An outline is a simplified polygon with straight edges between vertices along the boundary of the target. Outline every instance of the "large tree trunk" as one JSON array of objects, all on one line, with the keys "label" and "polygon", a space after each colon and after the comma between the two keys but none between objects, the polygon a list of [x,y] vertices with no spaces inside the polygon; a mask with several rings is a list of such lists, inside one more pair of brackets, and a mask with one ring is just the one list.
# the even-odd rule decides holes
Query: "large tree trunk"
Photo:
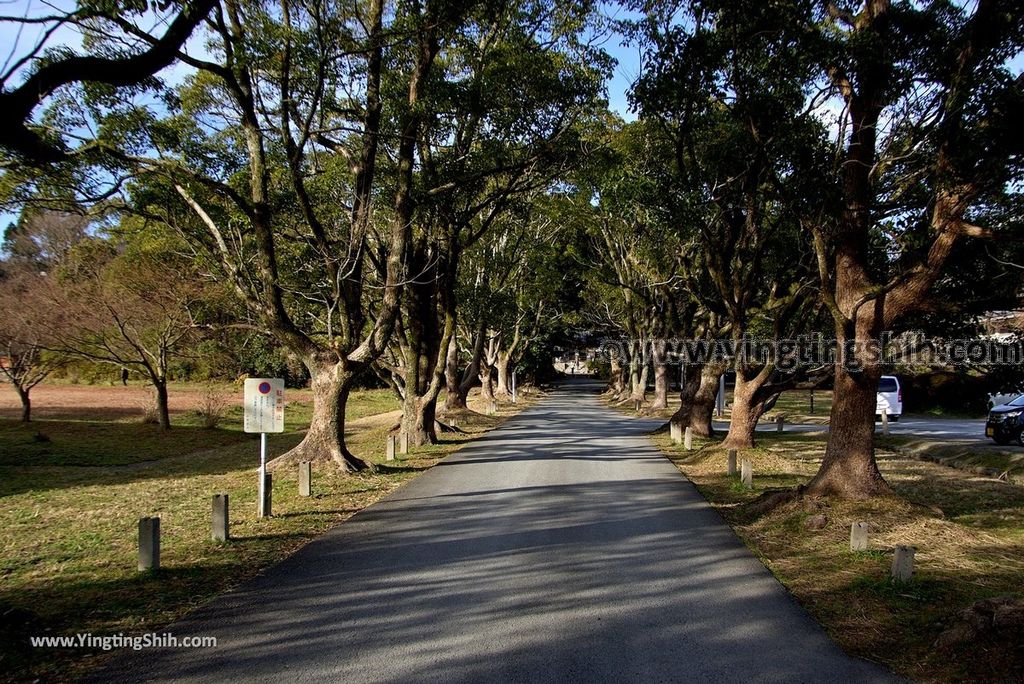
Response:
[{"label": "large tree trunk", "polygon": [[268,464],[271,469],[303,461],[332,463],[345,472],[356,472],[368,467],[368,463],[350,453],[346,446],[344,437],[346,404],[355,375],[340,363],[322,363],[306,362],[311,378],[311,388],[313,396],[313,413],[309,428],[303,440],[297,446]]},{"label": "large tree trunk", "polygon": [[495,400],[494,389],[492,374],[492,366],[481,360],[479,372],[479,378],[481,385],[481,395],[485,402],[491,402]]},{"label": "large tree trunk", "polygon": [[756,425],[764,411],[764,401],[758,401],[757,392],[761,385],[756,379],[746,379],[741,371],[738,371],[733,396],[730,425],[728,434],[722,444],[724,448],[741,449],[753,448]]},{"label": "large tree trunk", "polygon": [[634,364],[634,379],[632,391],[630,398],[633,401],[646,402],[647,387],[650,365],[647,361],[643,360],[642,356],[638,359],[639,367]]},{"label": "large tree trunk", "polygon": [[877,385],[882,371],[876,364],[854,374],[846,370],[841,364],[837,364],[834,379],[834,389],[827,446],[820,469],[807,486],[806,493],[816,496],[836,495],[848,498],[859,499],[892,493],[877,467],[873,448]]},{"label": "large tree trunk", "polygon": [[420,446],[437,443],[438,439],[435,427],[437,396],[433,394],[419,396],[407,390],[403,405],[403,415],[401,423],[401,431],[407,435],[411,446]]},{"label": "large tree trunk", "polygon": [[712,419],[719,387],[719,380],[725,369],[724,364],[704,364],[701,370],[698,388],[693,396],[688,421],[683,427],[690,427],[693,434],[703,437],[711,437],[714,433]]},{"label": "large tree trunk", "polygon": [[445,412],[462,410],[466,408],[465,398],[460,389],[461,379],[458,370],[458,347],[457,342],[453,336],[446,356],[445,375],[446,390],[444,408]]},{"label": "large tree trunk", "polygon": [[511,396],[510,355],[503,352],[499,352],[495,364],[497,383],[495,393],[498,398],[509,400]]},{"label": "large tree trunk", "polygon": [[668,381],[666,351],[666,340],[656,340],[652,345],[653,353],[653,361],[655,377],[654,396],[653,400],[650,406],[651,409],[663,409],[668,407]]},{"label": "large tree trunk", "polygon": [[680,406],[670,419],[670,423],[676,425],[681,431],[691,424],[691,415],[694,409],[694,399],[700,386],[701,376],[701,367],[691,364],[684,366],[682,372],[682,383],[680,389]]},{"label": "large tree trunk", "polygon": [[610,388],[613,399],[618,400],[625,391],[625,370],[617,353],[613,350],[610,360]]},{"label": "large tree trunk", "polygon": [[21,386],[15,385],[21,404],[22,409],[21,414],[21,420],[26,423],[31,421],[31,409],[30,390],[22,388]]}]

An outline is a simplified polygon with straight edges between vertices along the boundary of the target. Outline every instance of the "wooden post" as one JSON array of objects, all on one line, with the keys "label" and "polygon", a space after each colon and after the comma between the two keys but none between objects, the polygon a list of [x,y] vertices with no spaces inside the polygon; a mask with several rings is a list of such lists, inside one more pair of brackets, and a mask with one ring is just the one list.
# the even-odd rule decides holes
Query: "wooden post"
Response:
[{"label": "wooden post", "polygon": [[229,521],[228,494],[217,494],[212,496],[212,540],[220,542],[226,542],[229,538]]},{"label": "wooden post", "polygon": [[308,461],[303,461],[298,464],[299,495],[305,497],[311,496],[311,463]]},{"label": "wooden post", "polygon": [[741,481],[743,486],[747,488],[752,488],[752,461],[745,459],[741,462]]},{"label": "wooden post", "polygon": [[814,407],[814,391],[812,388],[809,392],[809,415],[813,415],[815,410]]},{"label": "wooden post", "polygon": [[138,569],[141,572],[160,569],[160,517],[145,517],[139,519],[138,530]]},{"label": "wooden post", "polygon": [[913,567],[916,548],[903,545],[897,545],[895,548],[891,571],[891,575],[893,579],[899,582],[905,582],[910,580],[913,575]]},{"label": "wooden post", "polygon": [[727,474],[731,477],[735,476],[737,472],[737,450],[729,448],[727,458]]},{"label": "wooden post", "polygon": [[264,480],[263,496],[258,502],[258,517],[263,518],[272,516],[272,473],[265,473]]},{"label": "wooden post", "polygon": [[692,430],[689,426],[685,428],[684,439],[684,447],[687,451],[692,449]]},{"label": "wooden post", "polygon": [[851,524],[850,543],[850,547],[851,551],[863,551],[868,549],[868,534],[869,528],[867,522],[855,522]]},{"label": "wooden post", "polygon": [[386,461],[395,461],[396,443],[396,436],[388,434],[386,438]]}]

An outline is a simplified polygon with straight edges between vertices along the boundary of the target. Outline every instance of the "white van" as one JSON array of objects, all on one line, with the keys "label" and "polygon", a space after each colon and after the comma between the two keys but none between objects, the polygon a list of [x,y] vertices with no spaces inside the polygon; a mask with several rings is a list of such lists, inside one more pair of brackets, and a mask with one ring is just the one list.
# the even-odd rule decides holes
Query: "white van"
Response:
[{"label": "white van", "polygon": [[881,376],[879,383],[876,398],[876,420],[881,420],[881,416],[883,412],[888,416],[889,420],[894,422],[898,421],[902,413],[902,390],[897,376]]}]

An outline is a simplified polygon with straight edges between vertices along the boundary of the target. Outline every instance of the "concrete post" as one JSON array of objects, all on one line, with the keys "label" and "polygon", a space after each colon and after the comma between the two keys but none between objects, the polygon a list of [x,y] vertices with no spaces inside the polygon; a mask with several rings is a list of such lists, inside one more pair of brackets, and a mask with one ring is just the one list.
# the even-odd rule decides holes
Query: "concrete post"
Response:
[{"label": "concrete post", "polygon": [[403,431],[400,433],[399,440],[399,453],[404,454],[409,454],[409,439],[408,434]]},{"label": "concrete post", "polygon": [[727,474],[731,477],[735,476],[737,472],[737,450],[729,448],[727,456]]},{"label": "concrete post", "polygon": [[396,437],[393,435],[387,435],[386,440],[386,461],[395,461],[396,443]]},{"label": "concrete post", "polygon": [[784,432],[784,419],[781,415],[776,418],[777,432],[780,433]]},{"label": "concrete post", "polygon": [[489,414],[494,416],[497,412],[497,407],[496,402],[492,400],[490,403],[489,408]]},{"label": "concrete post", "polygon": [[229,499],[227,494],[217,494],[212,496],[212,537],[213,541],[224,542],[229,539]]},{"label": "concrete post", "polygon": [[140,572],[159,569],[160,565],[160,517],[145,517],[139,519],[138,530],[139,551],[138,558],[138,568]]},{"label": "concrete post", "polygon": [[882,434],[888,436],[889,434],[889,420],[887,412],[883,407],[881,414]]},{"label": "concrete post", "polygon": [[916,548],[903,545],[897,545],[895,549],[891,571],[891,575],[894,580],[902,582],[909,581],[913,575],[913,567]]},{"label": "concrete post", "polygon": [[458,420],[457,416],[452,416],[452,417],[449,422],[450,426],[454,428],[458,428]]},{"label": "concrete post", "polygon": [[687,451],[692,449],[692,431],[691,427],[686,427],[684,434],[684,447]]},{"label": "concrete post", "polygon": [[868,532],[869,530],[867,522],[855,522],[851,524],[850,543],[850,547],[851,551],[863,551],[868,549]]},{"label": "concrete post", "polygon": [[264,480],[263,496],[258,503],[258,517],[263,518],[272,516],[272,473],[265,473]]},{"label": "concrete post", "polygon": [[299,495],[305,497],[311,496],[311,463],[308,461],[303,461],[298,463],[298,469]]},{"label": "concrete post", "polygon": [[747,488],[752,488],[752,461],[745,459],[741,462],[741,481],[743,486]]},{"label": "concrete post", "polygon": [[634,400],[634,406],[635,412],[639,413],[641,409],[641,401],[639,400]]},{"label": "concrete post", "polygon": [[681,440],[680,435],[681,430],[679,425],[674,422],[670,422],[670,430],[671,442],[676,445],[680,443]]}]

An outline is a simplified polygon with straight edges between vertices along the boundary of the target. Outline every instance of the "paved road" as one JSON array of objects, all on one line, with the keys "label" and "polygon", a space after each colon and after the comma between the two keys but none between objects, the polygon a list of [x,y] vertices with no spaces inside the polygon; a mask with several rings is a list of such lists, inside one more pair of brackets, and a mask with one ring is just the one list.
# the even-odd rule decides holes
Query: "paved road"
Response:
[{"label": "paved road", "polygon": [[602,408],[587,385],[574,383],[312,543],[281,564],[170,628],[175,635],[216,635],[218,648],[129,654],[100,675],[106,681],[275,682],[674,682],[894,682],[894,677],[877,666],[845,656],[750,553],[677,470],[652,447],[643,433],[655,424]]},{"label": "paved road", "polygon": [[[904,415],[898,422],[890,422],[890,434],[923,438],[929,440],[946,443],[951,442],[979,447],[989,447],[995,450],[1024,449],[1016,445],[1000,446],[984,435],[985,419],[935,418]],[[823,432],[828,430],[828,425],[806,424],[786,424],[785,428],[787,432]],[[759,424],[757,431],[770,432],[776,430],[775,422],[768,421]],[[720,421],[716,419],[713,423],[717,431],[728,432],[728,421]],[[876,431],[881,432],[881,424],[876,422]]]}]

